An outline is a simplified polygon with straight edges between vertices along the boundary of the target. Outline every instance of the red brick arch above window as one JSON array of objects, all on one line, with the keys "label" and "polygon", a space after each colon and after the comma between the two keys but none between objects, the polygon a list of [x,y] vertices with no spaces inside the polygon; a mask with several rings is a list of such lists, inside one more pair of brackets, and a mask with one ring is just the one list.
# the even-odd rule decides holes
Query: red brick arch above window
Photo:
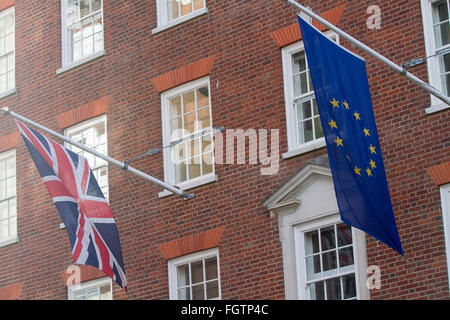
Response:
[{"label": "red brick arch above window", "polygon": [[109,104],[111,99],[108,95],[107,97],[103,97],[85,105],[80,107],[69,110],[56,116],[56,120],[60,128],[64,129],[76,124],[92,118],[106,113]]},{"label": "red brick arch above window", "polygon": [[21,289],[23,285],[22,283],[18,283],[16,284],[10,285],[6,287],[2,288],[0,288],[0,300],[18,300],[20,295]]},{"label": "red brick arch above window", "polygon": [[18,140],[20,134],[18,130],[14,132],[4,136],[0,137],[0,152],[2,152],[15,148],[17,144]]},{"label": "red brick arch above window", "polygon": [[1,11],[8,8],[9,7],[13,6],[13,4],[14,6],[16,1],[14,0],[0,0],[0,11]]},{"label": "red brick arch above window", "polygon": [[154,86],[158,92],[162,92],[170,89],[193,80],[203,77],[209,74],[214,60],[214,56],[211,56],[185,66],[179,68],[156,77],[151,80]]},{"label": "red brick arch above window", "polygon": [[440,165],[429,168],[428,169],[429,174],[432,176],[433,180],[437,186],[439,186],[445,184],[450,183],[450,162],[448,162]]},{"label": "red brick arch above window", "polygon": [[216,247],[218,247],[223,233],[224,227],[223,227],[197,234],[187,237],[158,245],[160,251],[164,258],[164,259],[168,260],[200,251]]},{"label": "red brick arch above window", "polygon": [[[302,37],[298,23],[289,26],[271,33],[271,35],[277,45],[277,46],[281,48],[298,41],[302,40]],[[325,12],[320,16],[334,25],[338,25],[341,19],[343,11],[345,7],[345,3],[344,3],[334,9]],[[322,31],[328,30],[328,28],[315,20],[313,20],[312,23],[315,27]]]},{"label": "red brick arch above window", "polygon": [[[92,266],[88,265],[72,265],[60,274],[63,281],[66,286],[68,286],[93,280],[105,277],[108,277],[103,272],[96,268]],[[79,271],[79,276],[75,273]]]}]

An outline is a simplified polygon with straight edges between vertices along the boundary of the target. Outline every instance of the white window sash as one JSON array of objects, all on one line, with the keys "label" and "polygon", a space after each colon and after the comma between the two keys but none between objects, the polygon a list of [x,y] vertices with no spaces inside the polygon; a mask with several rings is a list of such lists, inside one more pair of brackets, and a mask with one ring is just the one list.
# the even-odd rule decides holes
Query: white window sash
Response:
[{"label": "white window sash", "polygon": [[98,288],[99,291],[101,287],[109,284],[110,288],[111,298],[113,297],[112,294],[112,282],[111,278],[100,278],[102,279],[98,279],[82,283],[76,284],[69,286],[68,287],[68,300],[75,300],[76,296],[76,292],[82,290],[86,290],[94,288]]},{"label": "white window sash", "polygon": [[[211,258],[217,258],[217,280],[213,280],[218,282],[218,298],[214,298],[214,300],[221,300],[221,288],[220,269],[220,265],[219,252],[218,248],[213,248],[207,250],[191,254],[170,260],[168,261],[169,291],[169,296],[170,300],[178,300],[178,272],[177,268],[182,265],[189,264],[189,274],[190,299],[192,299],[192,289],[191,268],[190,263],[196,262],[202,260],[203,260],[203,271],[204,297],[207,297],[206,290],[206,283],[213,281],[206,281],[205,270],[205,265],[204,260]],[[187,285],[182,287],[188,287]]]}]

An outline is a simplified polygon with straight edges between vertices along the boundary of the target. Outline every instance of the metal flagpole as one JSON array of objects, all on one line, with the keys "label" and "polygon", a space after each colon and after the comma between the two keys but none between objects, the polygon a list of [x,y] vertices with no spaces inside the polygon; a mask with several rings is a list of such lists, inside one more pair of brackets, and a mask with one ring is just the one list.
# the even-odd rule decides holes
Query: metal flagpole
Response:
[{"label": "metal flagpole", "polygon": [[293,0],[282,0],[294,6],[298,9],[327,27],[335,32],[355,45],[380,61],[385,64],[392,69],[418,85],[448,105],[450,105],[450,98],[446,96],[441,92],[435,88],[410,73],[403,67],[399,66],[374,50],[359,41],[335,26],[315,13],[311,10],[307,8]]},{"label": "metal flagpole", "polygon": [[123,163],[89,148],[65,136],[60,134],[37,123],[22,116],[11,111],[6,107],[2,108],[2,113],[9,115],[14,118],[21,121],[29,124],[40,129],[45,132],[73,145],[102,159],[134,174],[142,178],[158,185],[186,199],[190,199],[194,198],[194,194],[189,194],[172,185],[155,178]]}]

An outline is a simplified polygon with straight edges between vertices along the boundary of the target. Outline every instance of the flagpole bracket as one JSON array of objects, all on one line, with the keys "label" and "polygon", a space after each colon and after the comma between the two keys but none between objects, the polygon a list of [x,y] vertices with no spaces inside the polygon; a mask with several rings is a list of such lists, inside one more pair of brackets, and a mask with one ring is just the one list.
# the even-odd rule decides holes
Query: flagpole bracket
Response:
[{"label": "flagpole bracket", "polygon": [[3,111],[1,112],[7,115],[11,114],[10,113],[10,111],[8,107],[3,107],[1,110]]},{"label": "flagpole bracket", "polygon": [[127,160],[125,160],[123,161],[123,165],[122,169],[126,171],[127,169],[128,171],[128,165]]}]

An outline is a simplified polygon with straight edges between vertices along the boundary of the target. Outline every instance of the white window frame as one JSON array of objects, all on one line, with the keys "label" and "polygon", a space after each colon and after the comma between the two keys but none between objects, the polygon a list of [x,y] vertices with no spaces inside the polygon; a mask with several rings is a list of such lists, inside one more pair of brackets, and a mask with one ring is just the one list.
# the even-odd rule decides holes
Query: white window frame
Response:
[{"label": "white window frame", "polygon": [[104,0],[102,0],[102,8],[103,40],[103,49],[101,50],[95,51],[90,55],[78,60],[74,61],[73,62],[71,58],[72,54],[70,36],[66,26],[67,18],[67,0],[61,0],[61,30],[62,52],[62,67],[57,70],[55,74],[60,74],[84,64],[91,61],[106,55],[104,40],[105,30],[104,24],[103,5]]},{"label": "white window frame", "polygon": [[[174,96],[181,94],[186,91],[190,91],[207,84],[209,92],[209,97],[210,119],[211,129],[213,130],[211,96],[211,89],[209,76],[204,77],[176,87],[164,92],[161,94],[162,120],[162,129],[163,137],[162,141],[165,148],[163,149],[164,167],[164,177],[167,182],[175,184],[175,177],[173,167],[172,154],[171,156],[172,148],[170,147],[165,147],[170,145],[171,134],[170,129],[170,116],[169,99]],[[212,172],[208,174],[204,175],[176,184],[181,190],[188,190],[212,182],[217,181],[217,177],[215,173],[215,169],[214,152],[212,153]],[[159,197],[164,197],[172,194],[172,192],[166,190],[159,193]],[[213,144],[212,146],[212,152],[213,150]]]},{"label": "white window frame", "polygon": [[[430,57],[438,53],[450,49],[450,44],[445,46],[437,51],[433,27],[432,4],[440,0],[421,0],[425,45],[427,60],[429,83],[443,93],[441,79],[440,75],[439,56]],[[439,99],[431,94],[431,106],[425,110],[427,114],[429,114],[450,108],[450,106],[444,103]]]},{"label": "white window frame", "polygon": [[[12,53],[14,54],[14,85],[12,88],[8,88],[5,92],[1,92],[0,95],[0,99],[1,99],[10,95],[16,93],[16,72],[15,53],[16,49],[15,40],[14,43],[14,47],[13,51],[7,52],[3,55],[6,56]],[[16,30],[15,25],[15,8],[16,7],[12,6],[0,12],[0,19],[6,18],[7,16],[12,15],[14,20],[14,39],[15,37]],[[6,67],[7,69],[7,64]],[[6,80],[7,82],[7,77]]]},{"label": "white window frame", "polygon": [[[92,118],[82,122],[74,125],[66,129],[65,128],[64,135],[68,137],[69,137],[74,133],[81,131],[83,131],[100,123],[104,123],[105,127],[105,134],[107,153],[108,151],[108,137],[107,122],[107,118],[105,114]],[[72,150],[72,145],[66,142],[65,141],[64,146],[70,150]],[[108,168],[108,196],[109,194],[109,165],[108,161],[106,165]],[[106,200],[109,202],[109,196]]]},{"label": "white window frame", "polygon": [[[292,72],[293,68],[292,61],[292,56],[299,52],[304,51],[304,44],[302,40],[282,48],[282,60],[284,84],[285,105],[287,130],[288,151],[282,155],[283,160],[318,149],[322,148],[326,146],[325,138],[323,137],[302,144],[298,144],[298,134],[296,113],[294,101],[294,91],[292,77]],[[336,37],[336,42],[339,43],[339,36],[335,33],[331,31],[328,31],[323,34],[329,38]],[[304,94],[306,96],[311,94]]]},{"label": "white window frame", "polygon": [[[193,253],[188,255],[173,259],[168,261],[169,294],[169,300],[178,300],[178,290],[177,285],[178,281],[177,274],[177,267],[184,264],[195,262],[201,260],[207,259],[212,257],[216,257],[217,261],[217,276],[219,297],[212,300],[222,300],[221,289],[220,267],[219,248],[213,248],[204,251]],[[204,274],[204,281],[206,280]],[[202,270],[205,272],[205,269]],[[205,288],[206,291],[206,285]]]},{"label": "white window frame", "polygon": [[[12,149],[7,151],[0,153],[0,160],[4,160],[13,156],[15,160],[16,168],[16,188],[14,197],[7,198],[4,200],[9,199],[16,198],[16,207],[17,209],[17,165],[16,150]],[[19,241],[18,234],[18,226],[16,225],[16,236],[11,236],[7,238],[4,239],[0,239],[0,247],[2,247],[10,245],[18,242]],[[18,223],[17,216],[18,218],[18,210],[16,209],[16,224],[19,224]]]},{"label": "white window frame", "polygon": [[[339,214],[335,214],[324,218],[321,218],[300,224],[294,226],[294,231],[295,241],[294,241],[296,256],[296,264],[298,279],[297,277],[298,285],[298,297],[302,300],[309,300],[309,294],[307,286],[307,272],[305,262],[305,251],[304,234],[308,232],[336,224],[343,223],[340,218]],[[361,285],[360,274],[367,271],[360,267],[364,265],[364,264],[360,262],[360,248],[358,248],[358,244],[361,240],[361,236],[357,234],[355,229],[352,226],[352,239],[354,259],[354,269],[351,273],[355,273],[355,282],[356,286],[357,300],[361,299]],[[332,278],[342,276],[342,274],[338,275],[337,274],[329,277]],[[325,280],[328,277],[324,277]]]},{"label": "white window frame", "polygon": [[169,21],[167,11],[167,0],[156,0],[157,18],[157,27],[152,30],[152,34],[156,34],[165,30],[173,27],[193,19],[197,17],[209,13],[206,5],[206,0],[204,0],[204,6],[200,9],[193,11],[188,14],[184,15]]},{"label": "white window frame", "polygon": [[441,200],[443,220],[444,230],[445,243],[446,253],[447,266],[449,286],[450,286],[450,183],[440,187]]},{"label": "white window frame", "polygon": [[68,286],[68,300],[75,300],[75,293],[76,291],[89,289],[96,287],[100,287],[108,284],[110,285],[111,299],[112,301],[113,299],[112,281],[110,277],[106,278],[97,279],[81,283]]}]

